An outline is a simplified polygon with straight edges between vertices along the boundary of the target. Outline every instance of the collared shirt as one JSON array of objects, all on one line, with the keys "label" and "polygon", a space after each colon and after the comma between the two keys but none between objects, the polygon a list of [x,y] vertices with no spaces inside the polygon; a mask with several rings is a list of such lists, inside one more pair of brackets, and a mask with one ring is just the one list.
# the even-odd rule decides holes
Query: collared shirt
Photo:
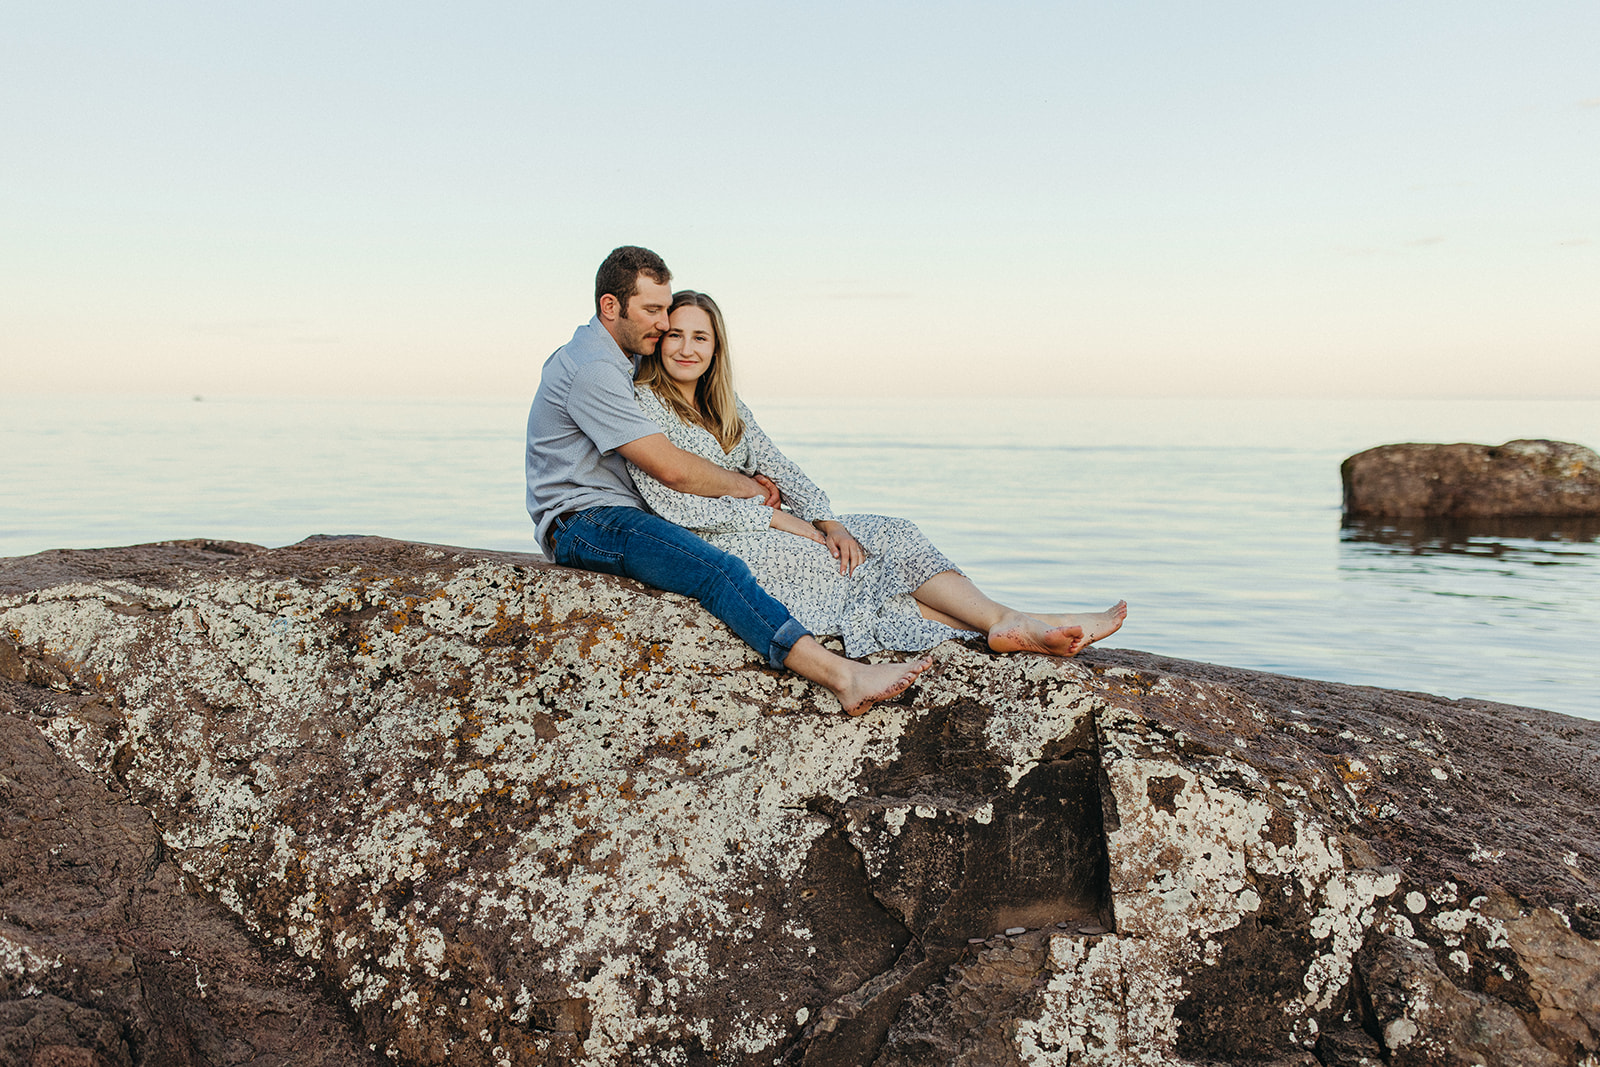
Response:
[{"label": "collared shirt", "polygon": [[643,414],[633,396],[633,363],[595,316],[547,359],[528,419],[525,464],[527,509],[536,525],[536,536],[547,558],[552,553],[549,538],[552,521],[561,514],[596,506],[646,507],[616,449],[638,439],[662,432],[660,426]]}]

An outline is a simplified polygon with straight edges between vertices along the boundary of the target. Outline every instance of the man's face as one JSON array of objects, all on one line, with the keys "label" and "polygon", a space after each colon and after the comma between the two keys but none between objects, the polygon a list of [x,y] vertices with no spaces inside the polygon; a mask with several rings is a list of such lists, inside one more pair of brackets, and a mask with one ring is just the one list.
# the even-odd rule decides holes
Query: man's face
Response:
[{"label": "man's face", "polygon": [[628,300],[626,313],[617,319],[612,332],[620,348],[625,352],[637,354],[653,354],[661,336],[668,328],[667,310],[671,301],[670,286],[653,280],[647,275],[640,273],[636,280],[637,291]]}]

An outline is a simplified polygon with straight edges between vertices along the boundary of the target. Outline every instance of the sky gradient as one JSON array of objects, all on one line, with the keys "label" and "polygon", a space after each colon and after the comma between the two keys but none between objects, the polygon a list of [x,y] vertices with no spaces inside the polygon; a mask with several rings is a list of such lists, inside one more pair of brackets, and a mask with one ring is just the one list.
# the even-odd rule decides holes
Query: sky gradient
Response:
[{"label": "sky gradient", "polygon": [[9,2],[0,39],[0,341],[7,391],[531,396],[542,360],[592,313],[593,270],[614,244],[645,243],[667,258],[678,284],[711,291],[726,311],[742,390],[754,396],[996,394],[1600,397],[1600,5],[1586,3],[1390,3],[880,4],[123,4]]}]

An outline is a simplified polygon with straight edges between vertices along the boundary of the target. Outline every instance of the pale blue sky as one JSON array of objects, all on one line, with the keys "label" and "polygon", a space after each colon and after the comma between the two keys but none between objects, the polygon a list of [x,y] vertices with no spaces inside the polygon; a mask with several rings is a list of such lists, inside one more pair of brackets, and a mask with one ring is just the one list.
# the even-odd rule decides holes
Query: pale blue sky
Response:
[{"label": "pale blue sky", "polygon": [[680,284],[712,291],[728,314],[743,388],[754,396],[848,393],[1600,396],[1600,4],[1444,3],[810,4],[47,3],[7,0],[0,37],[0,335],[8,390],[531,395],[541,360],[591,313],[593,269],[615,243],[645,243],[665,255]]}]

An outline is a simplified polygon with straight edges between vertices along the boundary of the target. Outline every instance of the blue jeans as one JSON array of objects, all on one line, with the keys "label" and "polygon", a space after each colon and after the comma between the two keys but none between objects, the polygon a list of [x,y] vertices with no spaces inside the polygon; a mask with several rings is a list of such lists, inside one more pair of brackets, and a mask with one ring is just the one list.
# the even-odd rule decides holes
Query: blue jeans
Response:
[{"label": "blue jeans", "polygon": [[766,655],[771,666],[781,669],[795,642],[808,633],[781,604],[762,589],[742,560],[714,547],[690,531],[646,511],[629,507],[613,506],[592,508],[557,519],[550,531],[554,561],[560,565],[629,577],[654,587],[694,597],[752,647]]}]

